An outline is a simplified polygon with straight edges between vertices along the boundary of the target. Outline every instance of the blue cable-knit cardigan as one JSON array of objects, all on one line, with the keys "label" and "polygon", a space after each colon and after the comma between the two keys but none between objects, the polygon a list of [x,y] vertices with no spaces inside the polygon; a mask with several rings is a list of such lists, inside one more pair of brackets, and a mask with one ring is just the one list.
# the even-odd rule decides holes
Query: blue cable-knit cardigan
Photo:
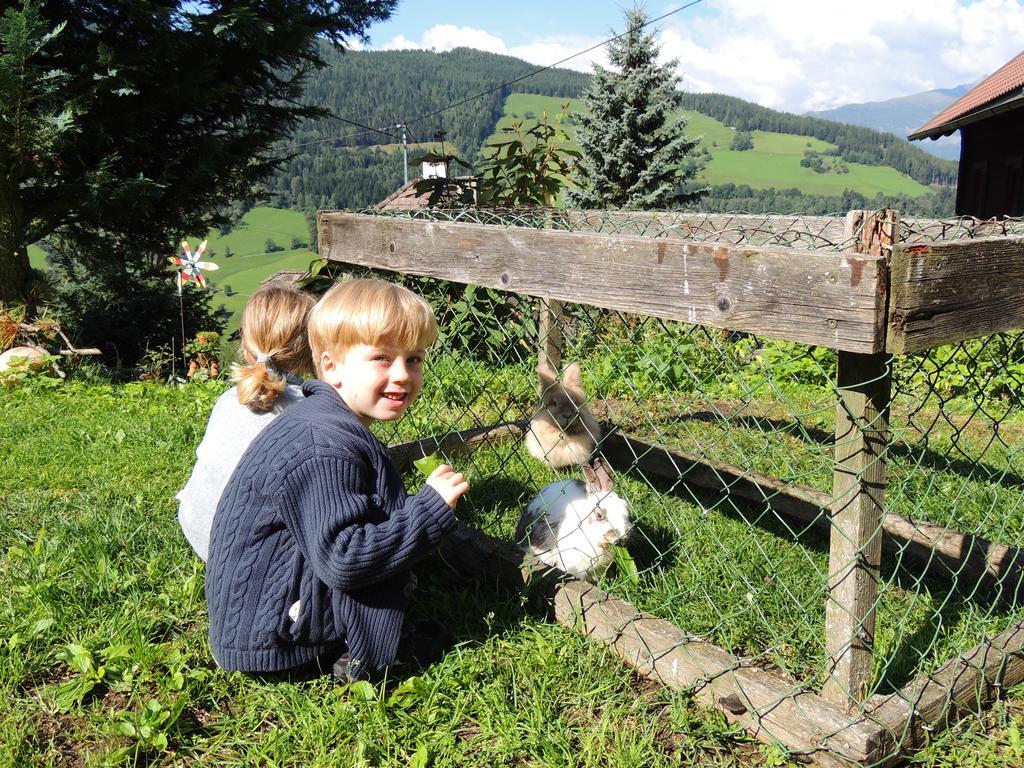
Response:
[{"label": "blue cable-knit cardigan", "polygon": [[[407,600],[405,590],[412,564],[435,548],[455,525],[455,516],[441,496],[426,484],[414,497],[406,494],[400,476],[385,447],[360,423],[329,384],[314,380],[303,384],[305,399],[285,411],[259,434],[243,455],[221,497],[214,519],[206,578],[211,647],[215,659],[222,668],[260,673],[293,669],[345,648],[367,674],[394,662]],[[298,601],[299,616],[293,621],[288,610]]]}]

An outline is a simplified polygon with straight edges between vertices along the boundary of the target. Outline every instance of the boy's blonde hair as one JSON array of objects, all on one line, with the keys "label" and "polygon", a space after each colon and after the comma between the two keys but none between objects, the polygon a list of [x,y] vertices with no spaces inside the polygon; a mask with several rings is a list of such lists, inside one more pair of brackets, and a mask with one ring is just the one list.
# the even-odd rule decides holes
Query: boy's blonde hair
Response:
[{"label": "boy's blonde hair", "polygon": [[429,303],[405,287],[378,279],[359,278],[347,280],[332,287],[317,303],[310,315],[308,327],[310,344],[316,368],[319,374],[323,352],[342,355],[354,345],[361,344],[372,346],[387,345],[407,349],[426,348],[437,339],[438,329],[433,310]]},{"label": "boy's blonde hair", "polygon": [[273,285],[259,290],[251,297],[244,310],[241,327],[241,351],[246,362],[232,364],[232,379],[236,385],[239,402],[254,411],[270,411],[286,388],[288,374],[307,375],[313,372],[312,358],[306,328],[307,321],[315,302],[313,297],[289,285]]}]

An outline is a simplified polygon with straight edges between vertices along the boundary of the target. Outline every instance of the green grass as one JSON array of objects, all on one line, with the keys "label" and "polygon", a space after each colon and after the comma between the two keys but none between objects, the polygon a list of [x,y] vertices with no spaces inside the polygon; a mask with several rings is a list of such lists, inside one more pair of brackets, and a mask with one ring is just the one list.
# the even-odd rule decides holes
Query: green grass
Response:
[{"label": "green grass", "polygon": [[[424,561],[412,613],[444,620],[458,642],[442,662],[414,678],[381,688],[260,681],[214,668],[207,643],[202,568],[176,527],[174,494],[186,479],[211,406],[225,385],[217,382],[176,387],[72,381],[54,388],[20,387],[0,397],[0,629],[0,767],[47,765],[311,765],[750,766],[787,764],[778,749],[759,746],[683,695],[644,682],[603,649],[545,620],[537,609],[487,583],[468,582],[439,561]],[[820,489],[830,489],[835,400],[832,353],[785,343],[726,340],[716,332],[571,314],[565,359],[581,359],[595,413],[644,438]],[[827,540],[758,506],[681,485],[669,487],[620,466],[615,486],[632,504],[635,530],[628,547],[639,570],[635,580],[611,570],[601,586],[684,629],[816,689],[828,666],[823,645]],[[1013,545],[1024,539],[1024,505],[1021,500],[1024,415],[1000,401],[919,397],[911,364],[900,369],[886,499],[891,510]],[[895,558],[885,558],[879,600],[874,692],[886,693],[1021,619],[1021,608],[1003,607]],[[428,363],[425,391],[402,421],[376,428],[387,443],[528,416],[534,399],[533,353],[507,324],[467,355],[455,352],[467,340],[446,332]],[[560,476],[529,457],[517,440],[451,458],[473,483],[458,509],[459,518],[499,538],[510,538],[521,509],[539,487]],[[1008,701],[936,740],[918,759],[927,765],[1019,766],[1024,689],[1016,689]]]},{"label": "green grass", "polygon": [[422,591],[414,610],[450,622],[458,643],[441,664],[388,690],[337,686],[328,679],[300,684],[261,681],[215,669],[207,646],[202,569],[177,529],[173,494],[186,479],[209,410],[220,388],[211,384],[174,389],[151,385],[68,384],[56,390],[9,391],[0,402],[0,438],[8,448],[0,459],[0,547],[4,552],[0,581],[0,766],[84,765],[221,766],[493,765],[596,766],[757,765],[763,749],[728,727],[718,715],[695,708],[687,697],[644,684],[603,650],[552,624],[485,584],[467,584],[434,561],[420,569]]},{"label": "green grass", "polygon": [[46,255],[42,248],[36,245],[30,245],[28,249],[28,253],[31,266],[36,269],[44,270],[47,269]]},{"label": "green grass", "polygon": [[[698,150],[705,148],[711,153],[712,158],[700,178],[710,184],[746,184],[755,189],[780,189],[797,188],[806,194],[840,195],[848,188],[872,198],[877,194],[914,196],[927,193],[927,187],[889,167],[849,163],[849,173],[839,174],[832,172],[820,174],[799,165],[805,151],[824,152],[835,149],[835,145],[810,137],[759,131],[753,132],[754,149],[742,152],[729,150],[735,132],[717,120],[692,111],[682,111],[688,122],[687,134],[702,137]],[[566,102],[570,104],[570,111],[580,109],[580,101],[532,94],[513,93],[506,98],[503,115],[496,126],[496,131],[485,143],[495,140],[499,129],[510,126],[516,119],[527,125],[534,123],[546,111],[552,119]],[[570,147],[577,149],[574,130],[569,126]]]}]

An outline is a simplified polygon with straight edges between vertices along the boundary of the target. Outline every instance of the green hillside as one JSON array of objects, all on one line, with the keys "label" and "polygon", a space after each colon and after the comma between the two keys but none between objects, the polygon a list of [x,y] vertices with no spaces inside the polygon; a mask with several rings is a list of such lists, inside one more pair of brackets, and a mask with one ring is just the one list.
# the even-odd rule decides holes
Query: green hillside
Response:
[{"label": "green hillside", "polygon": [[[239,223],[226,236],[213,231],[208,234],[208,245],[205,257],[219,265],[218,270],[205,273],[212,289],[222,291],[216,303],[220,303],[233,314],[228,326],[228,332],[239,326],[242,311],[248,299],[264,279],[281,270],[305,270],[315,255],[308,246],[309,232],[305,217],[301,212],[263,207],[257,207],[247,212]],[[267,252],[268,239],[286,250]],[[193,249],[198,243],[200,237],[189,237]],[[290,248],[294,240],[302,243],[302,247]]]},{"label": "green hillside", "polygon": [[[480,147],[514,119],[556,115],[563,104],[579,98],[590,82],[589,74],[557,69],[531,74],[537,68],[517,59],[463,48],[441,54],[428,51],[351,51],[343,55],[324,49],[329,68],[311,75],[306,97],[343,118],[382,129],[361,131],[332,119],[306,121],[281,150],[287,157],[267,185],[278,207],[307,211],[329,208],[360,208],[382,200],[403,182],[396,124],[406,124],[411,157],[417,155],[443,131],[446,149],[471,162],[479,160]],[[699,204],[703,210],[787,213],[837,213],[851,208],[891,206],[915,215],[944,215],[953,212],[957,164],[935,158],[899,137],[865,128],[771,110],[749,102],[719,94],[683,94],[680,106],[691,119],[691,133],[705,137],[695,160],[705,165],[701,181],[712,188]],[[750,133],[753,148],[741,153],[731,150],[735,130]],[[525,93],[494,86],[519,80]]]},{"label": "green hillside", "polygon": [[[745,152],[729,150],[735,131],[717,120],[687,109],[684,114],[688,121],[688,134],[703,137],[697,151],[707,150],[711,156],[698,180],[711,185],[744,184],[756,189],[797,188],[806,194],[840,196],[849,188],[865,196],[888,195],[918,196],[930,192],[929,188],[888,166],[845,163],[846,173],[827,172],[819,173],[800,164],[806,152],[828,153],[837,151],[836,145],[811,137],[757,130],[752,132],[754,148]],[[563,104],[570,103],[570,112],[578,108],[578,102],[568,99],[531,94],[513,93],[506,99],[502,116],[488,142],[497,139],[497,131],[519,120],[528,126],[534,124],[546,111],[550,119],[557,115]],[[572,127],[567,125],[569,137],[574,138]]]},{"label": "green hillside", "polygon": [[[264,207],[256,207],[247,212],[240,221],[229,233],[222,235],[213,229],[207,234],[208,244],[203,259],[218,264],[218,269],[205,272],[210,288],[218,292],[214,304],[221,304],[233,314],[227,328],[228,333],[239,327],[242,311],[249,297],[266,278],[279,271],[305,270],[316,256],[308,246],[309,230],[305,217],[301,212]],[[46,270],[45,252],[36,246],[29,246],[30,261],[34,267]],[[202,236],[191,236],[187,239],[194,250],[201,241]],[[268,239],[285,250],[267,252]],[[174,269],[168,264],[168,282],[173,282]],[[302,243],[301,247],[291,248],[294,241]]]}]

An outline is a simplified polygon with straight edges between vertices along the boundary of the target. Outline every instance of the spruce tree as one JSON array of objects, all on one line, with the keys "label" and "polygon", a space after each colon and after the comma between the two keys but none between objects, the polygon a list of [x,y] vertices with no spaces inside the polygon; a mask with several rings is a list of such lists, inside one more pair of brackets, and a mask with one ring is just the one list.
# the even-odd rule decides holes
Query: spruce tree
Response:
[{"label": "spruce tree", "polygon": [[[228,220],[223,212],[232,201],[253,201],[260,183],[284,162],[289,149],[281,144],[305,118],[322,118],[331,113],[303,91],[310,74],[326,64],[324,53],[328,42],[344,46],[363,37],[371,22],[388,18],[397,0],[49,0],[18,0],[0,3],[0,301],[18,300],[27,292],[29,276],[28,244],[56,235],[117,269],[125,257],[140,261],[168,251],[184,234],[201,233]],[[128,254],[92,246],[104,239],[132,245]]]},{"label": "spruce tree", "polygon": [[704,191],[687,188],[698,169],[683,162],[700,141],[685,136],[686,119],[672,112],[679,109],[680,93],[677,89],[676,59],[660,66],[656,62],[658,49],[653,36],[644,32],[646,14],[640,9],[626,10],[627,33],[607,44],[609,60],[618,71],[608,70],[596,65],[590,86],[583,98],[585,110],[576,117],[577,139],[583,154],[571,178],[576,187],[567,191],[567,205],[581,208],[612,208],[645,210],[677,208],[700,197]]}]

